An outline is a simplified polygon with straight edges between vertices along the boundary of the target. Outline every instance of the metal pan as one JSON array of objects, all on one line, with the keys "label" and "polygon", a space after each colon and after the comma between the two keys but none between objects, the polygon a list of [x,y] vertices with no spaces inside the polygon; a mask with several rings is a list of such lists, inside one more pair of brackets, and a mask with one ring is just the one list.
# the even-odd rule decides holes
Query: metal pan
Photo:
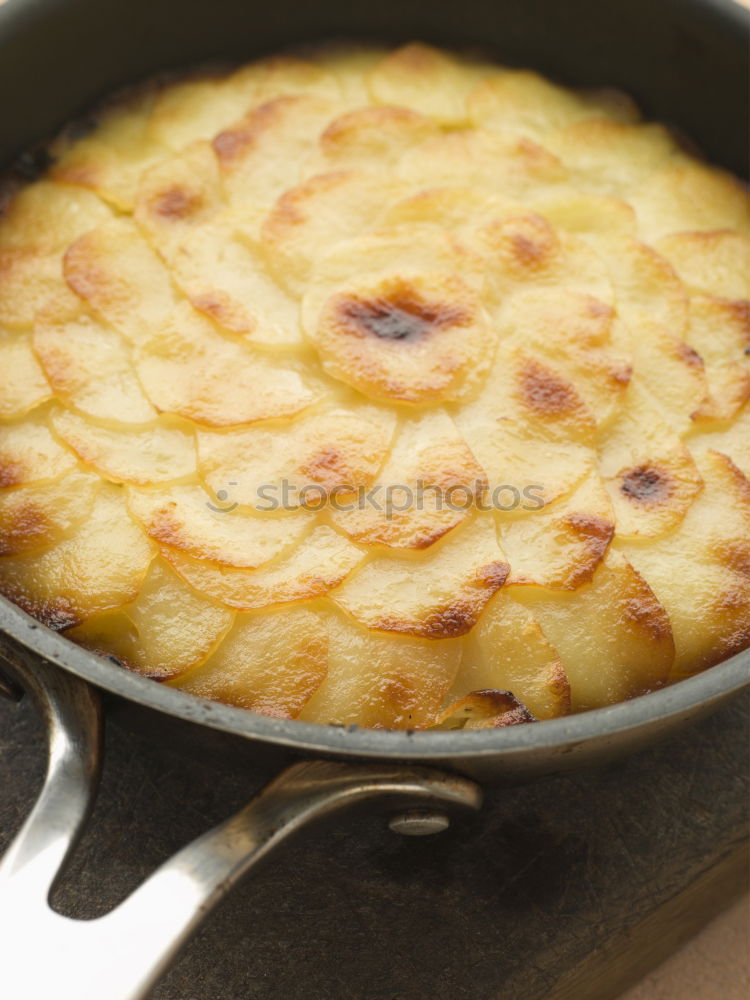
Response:
[{"label": "metal pan", "polygon": [[[421,733],[374,731],[286,722],[203,701],[129,673],[77,647],[0,598],[0,690],[13,698],[28,690],[46,717],[50,748],[47,778],[34,810],[0,864],[0,941],[11,1000],[137,1000],[145,995],[211,907],[261,858],[304,825],[361,802],[386,808],[397,833],[428,834],[444,829],[453,814],[480,807],[478,780],[520,780],[600,763],[644,747],[712,710],[750,683],[750,650],[677,686],[621,704],[564,719],[496,730]],[[743,175],[747,169],[748,16],[730,0],[540,0],[381,0],[370,6],[334,0],[256,2],[252,0],[107,0],[10,0],[0,8],[0,164],[49,135],[113,88],[163,70],[220,57],[244,59],[298,41],[339,37],[369,37],[397,41],[417,37],[448,45],[482,46],[506,62],[534,66],[572,85],[618,85],[635,96],[648,115],[669,122],[695,139],[708,157]],[[182,850],[109,915],[81,924],[50,910],[48,898],[91,807],[99,772],[102,693],[108,713],[185,747],[236,761],[244,754],[274,756],[288,765],[273,783],[236,815]]]}]

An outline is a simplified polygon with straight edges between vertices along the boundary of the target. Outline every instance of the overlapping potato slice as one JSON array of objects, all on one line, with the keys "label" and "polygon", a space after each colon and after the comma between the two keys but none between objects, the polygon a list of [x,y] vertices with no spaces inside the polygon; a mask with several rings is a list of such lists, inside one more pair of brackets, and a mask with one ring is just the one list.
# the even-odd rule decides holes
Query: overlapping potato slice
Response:
[{"label": "overlapping potato slice", "polygon": [[383,105],[359,107],[332,120],[322,133],[319,140],[321,164],[330,168],[361,168],[384,171],[394,166],[408,149],[438,134],[439,130],[433,120],[407,107]]},{"label": "overlapping potato slice", "polygon": [[637,118],[637,111],[625,95],[613,92],[590,93],[576,92],[557,86],[534,72],[527,70],[507,70],[485,77],[468,95],[467,105],[470,121],[478,127],[495,129],[505,132],[515,132],[542,143],[548,133],[585,119],[612,115],[629,123]]},{"label": "overlapping potato slice", "polygon": [[154,98],[154,89],[144,88],[127,95],[119,102],[104,109],[92,131],[82,138],[72,139],[65,135],[51,149],[55,161],[50,174],[51,180],[90,189],[119,211],[130,211],[133,207],[136,189],[142,172],[164,155],[167,149],[148,131],[149,114]]},{"label": "overlapping potato slice", "polygon": [[181,245],[196,228],[204,224],[221,211],[224,205],[218,161],[212,146],[207,142],[195,142],[179,153],[161,160],[143,174],[139,184],[133,217],[165,261],[171,264]]},{"label": "overlapping potato slice", "polygon": [[705,486],[688,510],[677,530],[648,546],[622,543],[622,549],[641,575],[646,578],[669,615],[676,644],[676,656],[671,678],[675,680],[702,670],[747,647],[750,642],[748,611],[750,604],[750,484],[728,457],[720,453],[711,451],[695,458]]},{"label": "overlapping potato slice", "polygon": [[553,591],[537,587],[512,587],[508,594],[526,605],[557,652],[570,685],[572,711],[587,710],[630,698],[658,688],[665,683],[674,659],[674,643],[668,615],[650,587],[621,553],[610,549],[591,581],[574,591]]},{"label": "overlapping potato slice", "polygon": [[570,709],[570,693],[566,675],[555,649],[546,638],[533,614],[523,605],[512,598],[507,590],[501,590],[490,601],[476,626],[465,639],[461,666],[451,689],[450,698],[461,698],[473,692],[492,691],[510,692],[539,720],[567,714]]},{"label": "overlapping potato slice", "polygon": [[26,328],[33,324],[37,312],[41,305],[54,296],[66,290],[59,254],[45,253],[27,248],[0,250],[0,325],[10,328]]},{"label": "overlapping potato slice", "polygon": [[298,316],[299,306],[270,276],[260,245],[239,237],[232,213],[226,214],[195,228],[180,246],[171,263],[174,279],[195,308],[229,332],[244,335],[248,342],[268,348],[292,348],[302,346],[303,342]]},{"label": "overlapping potato slice", "polygon": [[327,610],[322,616],[328,635],[328,673],[299,716],[303,721],[342,725],[355,724],[368,727],[421,729],[431,726],[437,721],[443,701],[452,683],[461,659],[461,641],[454,639],[433,640],[409,636],[374,633],[338,613]]},{"label": "overlapping potato slice", "polygon": [[645,240],[655,240],[677,231],[716,230],[729,227],[750,236],[750,199],[746,190],[736,178],[717,168],[684,158],[651,175],[644,183],[631,192],[630,200],[637,213],[640,232]]},{"label": "overlapping potato slice", "polygon": [[55,183],[45,179],[22,187],[3,210],[0,231],[0,250],[33,250],[44,254],[62,250],[80,235],[111,218],[111,211],[102,200],[90,191]]},{"label": "overlapping potato slice", "polygon": [[403,226],[341,242],[319,258],[303,307],[304,330],[315,345],[327,372],[372,398],[392,402],[434,402],[459,399],[472,392],[490,364],[495,335],[475,287],[482,282],[481,263],[437,227]]},{"label": "overlapping potato slice", "polygon": [[60,410],[52,414],[51,423],[54,431],[80,458],[84,463],[97,469],[104,477],[116,482],[126,482],[144,486],[156,483],[183,479],[195,474],[196,462],[194,434],[169,416],[139,429],[114,428],[102,426],[71,411]]},{"label": "overlapping potato slice", "polygon": [[298,546],[312,526],[312,517],[302,510],[286,518],[261,518],[236,509],[236,504],[218,499],[199,486],[184,485],[158,490],[129,490],[128,502],[130,512],[142,525],[148,536],[161,545],[167,545],[194,558],[232,567],[254,569]]},{"label": "overlapping potato slice", "polygon": [[80,309],[68,310],[53,309],[41,311],[35,325],[31,343],[57,399],[90,416],[103,421],[114,421],[121,424],[148,422],[156,417],[156,411],[145,395],[138,381],[128,344],[118,332]]},{"label": "overlapping potato slice", "polygon": [[330,595],[332,599],[357,621],[371,629],[441,639],[464,635],[475,625],[487,601],[504,584],[510,568],[498,544],[491,519],[479,516],[450,533],[426,552],[375,555]]},{"label": "overlapping potato slice", "polygon": [[483,498],[487,487],[486,477],[446,411],[432,410],[422,415],[413,417],[401,425],[389,457],[378,476],[378,487],[362,497],[343,498],[333,506],[332,522],[359,544],[420,549],[427,548],[466,518]]},{"label": "overlapping potato slice", "polygon": [[484,64],[458,60],[447,53],[419,43],[410,43],[388,54],[368,75],[369,92],[376,103],[386,105],[405,106],[446,125],[461,125],[467,122],[466,98],[475,84],[489,69]]},{"label": "overlapping potato slice", "polygon": [[257,614],[238,614],[232,627],[217,650],[205,662],[170,682],[174,686],[195,695],[280,718],[295,718],[326,677],[328,639],[325,627],[313,612],[300,608],[291,608]]},{"label": "overlapping potato slice", "polygon": [[709,425],[710,429],[690,438],[688,443],[692,452],[697,454],[709,449],[725,454],[750,481],[750,402],[746,404],[735,416],[733,422],[725,421]]},{"label": "overlapping potato slice", "polygon": [[706,295],[693,295],[690,300],[688,329],[686,339],[703,361],[709,398],[700,408],[698,415],[721,420],[731,418],[750,397],[750,302],[744,300],[734,301]]},{"label": "overlapping potato slice", "polygon": [[60,443],[50,432],[46,413],[38,412],[18,423],[0,424],[0,488],[22,485],[56,479],[75,468],[77,460],[73,452]]},{"label": "overlapping potato slice", "polygon": [[616,414],[631,377],[630,355],[624,350],[623,333],[619,330],[614,311],[601,300],[555,288],[536,290],[515,296],[507,309],[500,312],[501,335],[508,343],[536,358],[571,382],[600,427],[605,424]]},{"label": "overlapping potato slice", "polygon": [[27,332],[16,333],[0,329],[0,418],[4,420],[14,420],[50,398],[52,394],[50,386],[41,367],[31,348],[31,344]]},{"label": "overlapping potato slice", "polygon": [[536,585],[554,589],[573,590],[590,581],[597,567],[604,557],[615,531],[615,517],[608,495],[598,475],[592,473],[585,478],[572,494],[523,518],[498,518],[498,531],[500,544],[510,563],[511,569],[508,584]]},{"label": "overlapping potato slice", "polygon": [[453,702],[442,711],[434,728],[443,729],[478,729],[497,728],[537,721],[524,705],[515,698],[510,692],[490,689],[485,689],[472,692]]},{"label": "overlapping potato slice", "polygon": [[491,373],[477,398],[454,414],[454,419],[467,444],[489,478],[492,504],[501,509],[521,512],[539,510],[539,503],[548,504],[569,493],[594,466],[595,419],[573,384],[561,374],[531,355],[501,342]]},{"label": "overlapping potato slice", "polygon": [[545,136],[545,146],[562,161],[570,172],[572,183],[589,193],[629,199],[631,192],[644,183],[652,174],[666,166],[678,152],[678,147],[667,129],[658,123],[633,124],[602,117],[581,120]]},{"label": "overlapping potato slice", "polygon": [[667,258],[678,274],[690,294],[701,294],[747,302],[750,298],[750,236],[731,230],[683,232],[670,234],[657,242],[656,249]]},{"label": "overlapping potato slice", "polygon": [[177,299],[168,272],[159,258],[130,219],[118,218],[83,235],[68,248],[63,259],[64,275],[70,289],[135,345],[142,342],[167,320],[176,307]]},{"label": "overlapping potato slice", "polygon": [[339,170],[313,176],[282,194],[263,223],[261,233],[263,246],[267,251],[273,274],[291,293],[299,297],[307,288],[315,259],[321,250],[372,227],[383,212],[384,203],[395,197],[400,187],[389,179],[370,172],[355,170]]},{"label": "overlapping potato slice", "polygon": [[619,537],[641,539],[661,537],[678,525],[702,488],[702,480],[689,450],[674,430],[663,419],[649,394],[636,383],[629,388],[623,409],[615,422],[600,437],[598,452],[598,469],[606,484],[614,510]]},{"label": "overlapping potato slice", "polygon": [[164,680],[182,674],[206,659],[231,627],[235,613],[198,595],[175,575],[164,561],[157,556],[152,563],[135,600],[116,610],[99,613],[67,631],[66,636],[92,651],[115,658],[128,668],[155,679]]},{"label": "overlapping potato slice", "polygon": [[51,628],[62,629],[81,623],[94,614],[129,602],[137,596],[153,554],[152,546],[127,513],[122,491],[114,485],[103,484],[88,516],[71,536],[40,552],[34,551],[0,559],[0,592]]},{"label": "overlapping potato slice", "polygon": [[99,477],[75,469],[65,475],[48,483],[34,484],[0,492],[0,556],[17,555],[26,551],[54,544],[89,515],[101,482]]},{"label": "overlapping potato slice", "polygon": [[370,488],[387,456],[396,425],[395,415],[389,410],[360,405],[355,408],[342,406],[302,416],[287,427],[254,427],[222,433],[199,430],[197,436],[200,474],[218,497],[223,490],[228,500],[264,512],[294,510],[304,505],[310,510],[325,505],[332,495],[344,503],[351,493]]},{"label": "overlapping potato slice", "polygon": [[322,525],[313,529],[296,549],[287,555],[283,553],[276,559],[256,569],[242,569],[221,566],[193,559],[174,549],[164,547],[163,555],[183,579],[198,591],[230,607],[247,610],[318,597],[339,584],[364,559],[364,553],[328,526]]},{"label": "overlapping potato slice", "polygon": [[683,336],[687,323],[688,298],[682,284],[667,260],[648,245],[628,238],[623,239],[613,234],[601,234],[594,244],[606,261],[614,288],[618,314],[628,325],[635,325],[644,319],[663,325],[674,336]]},{"label": "overlapping potato slice", "polygon": [[536,212],[545,218],[554,228],[591,241],[596,246],[596,240],[603,238],[610,241],[635,238],[637,231],[637,222],[635,213],[630,205],[621,199],[584,193],[574,190],[569,190],[556,196],[549,196],[540,198],[534,206]]},{"label": "overlapping potato slice", "polygon": [[213,144],[218,156],[226,195],[231,205],[241,209],[257,208],[264,215],[282,192],[298,182],[304,162],[316,149],[319,136],[339,109],[335,102],[314,95],[298,94],[274,99],[253,109],[243,118],[214,138]]},{"label": "overlapping potato slice", "polygon": [[323,399],[331,391],[304,361],[269,357],[249,345],[222,337],[209,321],[193,310],[189,304],[182,302],[171,319],[153,331],[136,355],[136,370],[147,396],[158,410],[179,415],[212,426],[228,426],[294,415]]}]

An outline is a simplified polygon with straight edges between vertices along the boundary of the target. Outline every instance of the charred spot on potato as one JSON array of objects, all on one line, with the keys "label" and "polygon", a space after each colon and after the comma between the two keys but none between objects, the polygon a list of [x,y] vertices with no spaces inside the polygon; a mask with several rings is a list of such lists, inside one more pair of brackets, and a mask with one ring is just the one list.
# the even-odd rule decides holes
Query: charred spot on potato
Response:
[{"label": "charred spot on potato", "polygon": [[521,373],[521,390],[524,401],[529,407],[544,416],[555,416],[573,412],[581,407],[581,400],[572,385],[563,378],[538,362],[528,360],[524,363]]},{"label": "charred spot on potato", "polygon": [[673,488],[672,481],[668,474],[658,468],[644,465],[630,470],[622,476],[620,488],[623,494],[633,501],[647,505],[653,505],[666,502],[672,494]]},{"label": "charred spot on potato", "polygon": [[337,304],[338,319],[344,327],[359,336],[371,336],[385,340],[411,343],[423,340],[441,329],[465,326],[471,322],[473,317],[466,307],[448,302],[431,302],[426,300],[407,284],[398,282],[383,290],[383,294],[369,298],[343,297]]},{"label": "charred spot on potato", "polygon": [[153,212],[170,221],[177,221],[185,219],[198,210],[203,202],[200,196],[191,193],[178,186],[173,186],[156,197],[152,203]]}]

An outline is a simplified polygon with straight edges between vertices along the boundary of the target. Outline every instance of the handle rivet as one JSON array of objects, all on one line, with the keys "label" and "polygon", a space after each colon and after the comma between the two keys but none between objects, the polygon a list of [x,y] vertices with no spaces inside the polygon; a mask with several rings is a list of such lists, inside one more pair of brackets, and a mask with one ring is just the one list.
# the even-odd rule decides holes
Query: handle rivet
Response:
[{"label": "handle rivet", "polygon": [[393,832],[406,836],[426,836],[442,832],[450,826],[450,821],[447,814],[437,811],[415,809],[397,815],[391,818],[388,825]]}]

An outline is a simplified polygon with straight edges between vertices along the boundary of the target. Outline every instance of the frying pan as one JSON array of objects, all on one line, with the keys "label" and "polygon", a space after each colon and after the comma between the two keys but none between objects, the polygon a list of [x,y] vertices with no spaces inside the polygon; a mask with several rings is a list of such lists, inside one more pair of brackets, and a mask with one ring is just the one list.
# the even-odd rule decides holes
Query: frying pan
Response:
[{"label": "frying pan", "polygon": [[[146,994],[213,905],[258,861],[306,824],[358,804],[385,809],[396,833],[438,833],[458,813],[480,808],[479,781],[518,781],[600,763],[642,748],[712,710],[750,683],[750,650],[672,688],[572,717],[494,730],[414,733],[319,726],[275,719],[198,699],[128,672],[75,646],[0,598],[0,691],[15,698],[27,690],[46,718],[49,743],[48,773],[33,811],[0,864],[0,941],[11,1000],[137,1000]],[[220,58],[243,60],[296,42],[344,37],[397,41],[419,38],[445,45],[480,47],[505,63],[532,66],[570,85],[618,86],[634,96],[649,117],[666,121],[696,141],[707,157],[744,176],[747,170],[748,16],[730,0],[559,0],[379,0],[374,4],[319,0],[312,4],[290,0],[106,0],[10,0],[0,8],[0,164],[31,148],[114,88],[158,72]],[[52,912],[47,901],[90,810],[98,779],[103,701],[109,714],[191,751],[237,760],[268,755],[285,763],[278,777],[240,812],[178,852],[109,915],[83,923]],[[36,156],[27,153],[22,163],[33,169]]]}]

